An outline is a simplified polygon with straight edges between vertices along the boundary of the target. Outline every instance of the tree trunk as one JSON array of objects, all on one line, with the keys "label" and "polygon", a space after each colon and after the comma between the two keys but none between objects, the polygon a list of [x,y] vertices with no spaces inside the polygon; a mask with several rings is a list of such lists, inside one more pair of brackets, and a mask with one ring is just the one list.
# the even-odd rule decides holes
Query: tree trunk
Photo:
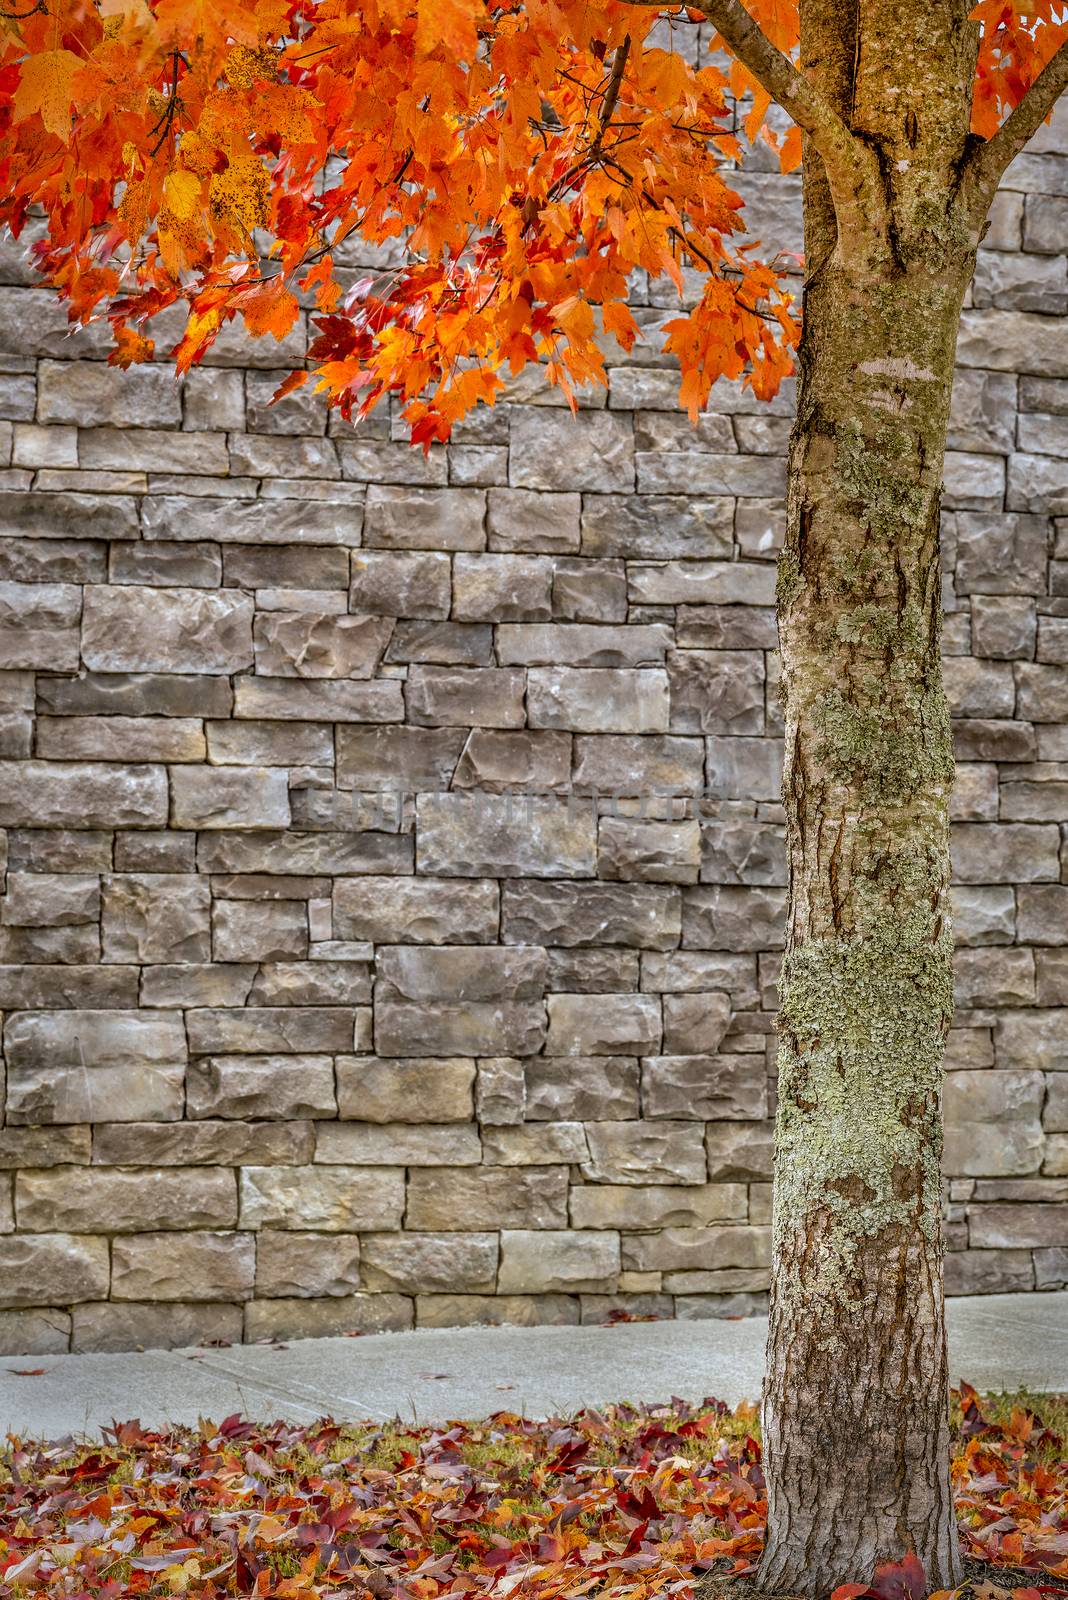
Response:
[{"label": "tree trunk", "polygon": [[[824,172],[806,150],[806,282],[797,417],[791,447],[788,520],[779,596],[786,730],[785,788],[791,889],[781,1000],[773,1289],[763,1413],[770,1523],[759,1580],[763,1589],[816,1596],[913,1551],[923,1563],[930,1588],[953,1586],[962,1578],[949,1481],[948,1380],[941,1278],[941,1060],[952,1008],[947,807],[953,772],[950,726],[940,669],[939,498],[959,313],[976,246],[953,209],[953,158],[967,138],[965,11],[949,4],[924,7],[914,52],[893,31],[856,41],[857,11],[836,0],[812,0],[801,17],[812,73],[877,153],[885,210],[865,239],[841,238]],[[909,77],[939,58],[940,28],[958,31],[955,59],[941,59],[942,99],[924,103],[919,117],[940,122],[941,152],[927,162]],[[863,10],[888,29],[890,7],[868,0]],[[946,149],[945,119],[952,114],[958,131]]]}]

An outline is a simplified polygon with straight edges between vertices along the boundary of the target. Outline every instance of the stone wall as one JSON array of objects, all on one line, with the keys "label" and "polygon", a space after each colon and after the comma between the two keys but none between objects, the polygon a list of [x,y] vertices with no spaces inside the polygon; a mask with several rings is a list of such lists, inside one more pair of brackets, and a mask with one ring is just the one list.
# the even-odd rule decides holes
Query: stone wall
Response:
[{"label": "stone wall", "polygon": [[[281,347],[225,337],[179,388],[166,363],[122,373],[106,366],[98,332],[68,336],[63,313],[7,244],[0,290],[0,564],[0,826],[7,830],[0,956],[7,1111],[0,1139],[0,1350],[98,1349],[498,1320],[600,1320],[617,1310],[693,1319],[759,1307],[767,1282],[775,985],[784,897],[773,599],[790,394],[768,407],[719,389],[695,433],[675,409],[675,379],[658,347],[671,296],[635,294],[644,338],[574,420],[527,377],[426,461],[383,418],[353,434],[304,393],[267,408],[279,376],[304,353],[303,329]],[[998,201],[963,327],[946,491],[946,661],[962,767],[954,806],[959,1005],[947,1080],[949,1291],[1055,1288],[1068,1282],[1068,287],[1068,149],[1064,120],[1016,164]],[[798,187],[758,158],[744,180],[754,233],[798,250]]]}]

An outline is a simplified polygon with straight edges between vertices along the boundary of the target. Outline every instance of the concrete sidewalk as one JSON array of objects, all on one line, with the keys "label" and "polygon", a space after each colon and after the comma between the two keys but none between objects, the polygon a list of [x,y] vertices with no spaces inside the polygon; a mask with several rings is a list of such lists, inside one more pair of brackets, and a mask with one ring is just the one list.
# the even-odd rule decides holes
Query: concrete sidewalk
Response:
[{"label": "concrete sidewalk", "polygon": [[[537,1416],[625,1399],[651,1401],[712,1395],[732,1404],[760,1393],[766,1318],[736,1321],[636,1323],[605,1327],[474,1328],[299,1341],[287,1347],[255,1345],[221,1349],[0,1359],[0,1430],[55,1438],[70,1433],[92,1433],[113,1420],[137,1417],[146,1425],[220,1418],[235,1411],[257,1419],[385,1419],[428,1420],[479,1416],[506,1409]],[[948,1304],[952,1374],[982,1389],[1068,1390],[1068,1292],[952,1299]]]}]

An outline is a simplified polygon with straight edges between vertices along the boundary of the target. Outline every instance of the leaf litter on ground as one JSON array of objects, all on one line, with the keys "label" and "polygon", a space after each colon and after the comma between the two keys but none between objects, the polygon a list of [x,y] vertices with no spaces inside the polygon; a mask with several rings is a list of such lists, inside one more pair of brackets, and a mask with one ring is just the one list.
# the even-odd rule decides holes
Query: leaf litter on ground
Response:
[{"label": "leaf litter on ground", "polygon": [[[559,1600],[611,1596],[613,1600],[707,1600],[724,1593],[747,1600],[762,1543],[766,1506],[756,1406],[674,1400],[662,1405],[620,1405],[537,1422],[504,1410],[482,1421],[433,1426],[253,1423],[238,1417],[187,1427],[143,1428],[138,1421],[115,1422],[98,1444],[72,1438],[43,1442],[11,1436],[0,1456],[0,1587],[6,1594],[84,1600],[119,1600],[126,1596],[247,1597],[252,1600]],[[968,1582],[937,1600],[1045,1600],[1068,1593],[1068,1402],[1065,1397],[981,1397],[964,1385],[954,1399],[953,1482]],[[919,1563],[907,1561],[840,1587],[833,1600],[921,1600],[926,1588]]]}]

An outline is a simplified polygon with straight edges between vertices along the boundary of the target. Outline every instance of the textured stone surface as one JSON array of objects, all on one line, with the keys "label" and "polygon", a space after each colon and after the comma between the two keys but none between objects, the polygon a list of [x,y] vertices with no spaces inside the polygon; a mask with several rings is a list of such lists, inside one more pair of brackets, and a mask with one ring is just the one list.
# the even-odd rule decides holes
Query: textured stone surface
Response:
[{"label": "textured stone surface", "polygon": [[[605,344],[607,386],[583,393],[577,418],[528,371],[424,458],[383,414],[354,434],[308,388],[271,407],[270,394],[307,347],[304,322],[280,345],[226,330],[204,366],[176,385],[165,359],[123,371],[108,365],[101,328],[69,337],[61,307],[0,253],[0,323],[14,354],[0,397],[14,465],[0,489],[0,981],[7,1102],[0,1137],[0,1350],[102,1349],[467,1323],[600,1321],[612,1310],[696,1318],[759,1309],[767,1280],[777,980],[786,892],[774,592],[793,381],[769,405],[722,381],[695,427],[678,410],[678,374],[661,345],[675,290],[634,282],[635,349]],[[946,1059],[949,1292],[1051,1288],[1068,1280],[1068,529],[1064,119],[1020,162],[994,206],[961,332],[943,495],[944,651],[960,766],[953,800],[958,1009]],[[800,184],[756,155],[743,177],[750,230],[789,251],[800,248]]]}]

